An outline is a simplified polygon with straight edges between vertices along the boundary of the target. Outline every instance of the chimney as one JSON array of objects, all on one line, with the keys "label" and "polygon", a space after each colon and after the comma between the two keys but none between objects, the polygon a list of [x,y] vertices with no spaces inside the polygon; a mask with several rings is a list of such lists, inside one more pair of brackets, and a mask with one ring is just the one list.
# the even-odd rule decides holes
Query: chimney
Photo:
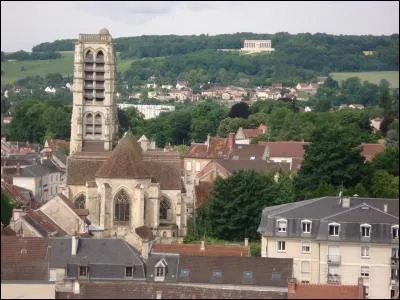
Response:
[{"label": "chimney", "polygon": [[156,299],[162,299],[162,291],[156,291]]},{"label": "chimney", "polygon": [[23,209],[19,209],[15,208],[12,211],[12,217],[13,221],[15,221],[19,219],[22,215],[23,213]]},{"label": "chimney", "polygon": [[72,241],[71,254],[72,256],[76,256],[78,248],[79,242],[79,237],[75,236],[72,236]]},{"label": "chimney", "polygon": [[342,202],[342,208],[349,208],[350,206],[350,198],[348,197],[343,197]]},{"label": "chimney", "polygon": [[79,294],[80,292],[80,286],[79,281],[74,281],[73,288],[73,293],[75,294]]},{"label": "chimney", "polygon": [[205,250],[205,245],[204,241],[201,241],[201,245],[200,250],[203,251]]},{"label": "chimney", "polygon": [[229,133],[227,142],[227,146],[230,154],[232,152],[234,144],[235,144],[235,133]]},{"label": "chimney", "polygon": [[[288,283],[288,294],[295,294],[296,290],[296,278],[289,278]],[[288,297],[289,299],[292,297]]]},{"label": "chimney", "polygon": [[246,238],[244,240],[244,246],[247,247],[248,247],[248,244],[249,240],[250,239]]},{"label": "chimney", "polygon": [[16,168],[16,174],[17,176],[21,175],[20,168],[20,164],[18,161]]},{"label": "chimney", "polygon": [[387,213],[388,211],[388,205],[386,204],[384,204],[384,212]]},{"label": "chimney", "polygon": [[363,279],[364,278],[360,277],[358,279],[358,299],[365,299],[365,288],[363,284]]},{"label": "chimney", "polygon": [[142,243],[141,254],[144,259],[148,259],[149,249],[149,242],[148,240],[144,240]]}]

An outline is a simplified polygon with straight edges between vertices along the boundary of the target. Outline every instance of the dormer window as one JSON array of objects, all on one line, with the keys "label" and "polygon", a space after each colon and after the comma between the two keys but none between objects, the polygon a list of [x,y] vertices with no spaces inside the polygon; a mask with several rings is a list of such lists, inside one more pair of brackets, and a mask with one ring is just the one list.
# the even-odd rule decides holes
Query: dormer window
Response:
[{"label": "dormer window", "polygon": [[371,230],[371,225],[369,224],[363,224],[360,226],[361,236],[361,237],[366,238],[370,238]]},{"label": "dormer window", "polygon": [[335,237],[339,236],[339,234],[340,224],[336,223],[331,223],[329,224],[328,225],[329,231],[329,235],[332,236],[337,236]]},{"label": "dormer window", "polygon": [[133,267],[126,267],[125,270],[125,277],[133,277]]},{"label": "dormer window", "polygon": [[399,239],[399,227],[398,225],[394,225],[393,227],[392,225],[392,238],[395,239]]},{"label": "dormer window", "polygon": [[167,263],[164,258],[155,265],[155,281],[164,281],[165,279],[166,274],[167,270]]},{"label": "dormer window", "polygon": [[87,278],[88,276],[88,266],[79,266],[79,277],[82,278]]},{"label": "dormer window", "polygon": [[277,222],[277,226],[278,232],[286,232],[287,226],[287,220],[285,219],[278,219]]},{"label": "dormer window", "polygon": [[307,220],[303,220],[301,221],[302,231],[304,233],[311,233],[311,228],[312,222],[313,221],[305,219]]}]

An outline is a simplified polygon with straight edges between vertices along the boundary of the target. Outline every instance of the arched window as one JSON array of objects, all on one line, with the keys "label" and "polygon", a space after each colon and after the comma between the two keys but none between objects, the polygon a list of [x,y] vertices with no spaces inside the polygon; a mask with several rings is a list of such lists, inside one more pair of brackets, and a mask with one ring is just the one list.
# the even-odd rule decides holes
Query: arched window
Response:
[{"label": "arched window", "polygon": [[100,114],[99,113],[95,115],[95,119],[94,123],[95,127],[95,132],[94,130],[95,135],[101,135],[102,131],[102,118]]},{"label": "arched window", "polygon": [[85,55],[85,62],[93,62],[93,52],[90,50],[88,50]]},{"label": "arched window", "polygon": [[123,189],[119,191],[115,197],[115,207],[114,220],[117,221],[129,221],[130,219],[130,204],[129,197],[126,192]]},{"label": "arched window", "polygon": [[85,126],[85,134],[89,135],[93,134],[93,117],[91,113],[89,113],[86,115]]},{"label": "arched window", "polygon": [[102,51],[99,51],[96,56],[96,63],[104,63],[104,55]]},{"label": "arched window", "polygon": [[171,219],[170,210],[171,208],[170,203],[167,198],[163,197],[160,203],[160,205],[159,216],[160,220],[169,220]]},{"label": "arched window", "polygon": [[85,195],[81,194],[75,201],[75,208],[80,209],[84,209],[85,207]]}]

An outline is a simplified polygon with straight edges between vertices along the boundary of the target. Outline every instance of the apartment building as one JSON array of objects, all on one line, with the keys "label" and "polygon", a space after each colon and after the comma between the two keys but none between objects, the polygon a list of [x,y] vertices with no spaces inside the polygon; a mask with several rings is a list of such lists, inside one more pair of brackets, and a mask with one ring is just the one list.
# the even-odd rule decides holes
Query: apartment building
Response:
[{"label": "apartment building", "polygon": [[257,231],[261,233],[262,257],[283,258],[293,258],[293,276],[302,283],[323,284],[340,284],[349,285],[356,284],[359,277],[363,278],[366,289],[366,298],[381,298],[385,299],[398,297],[399,280],[399,199],[389,199],[346,197],[324,197],[304,201],[265,208],[262,213],[261,223]]}]

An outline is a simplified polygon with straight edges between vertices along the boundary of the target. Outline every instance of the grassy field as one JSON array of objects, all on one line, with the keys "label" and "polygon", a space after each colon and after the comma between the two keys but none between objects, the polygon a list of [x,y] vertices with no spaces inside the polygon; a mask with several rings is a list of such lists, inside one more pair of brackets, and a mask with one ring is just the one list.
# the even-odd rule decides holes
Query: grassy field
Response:
[{"label": "grassy field", "polygon": [[399,88],[399,71],[375,71],[373,72],[346,72],[330,73],[333,79],[339,81],[339,83],[343,80],[344,80],[351,77],[359,77],[363,83],[363,81],[368,81],[375,84],[379,84],[380,80],[382,79],[386,79],[390,84],[390,88]]},{"label": "grassy field", "polygon": [[[2,85],[5,84],[14,83],[17,79],[22,78],[29,76],[39,76],[43,77],[50,73],[59,73],[65,76],[71,76],[73,69],[73,51],[69,52],[61,52],[62,56],[60,59],[52,60],[21,61],[9,61],[1,63],[1,69],[4,73],[1,77],[1,81]],[[118,59],[117,71],[122,72],[126,71],[134,60],[124,60]]]}]

